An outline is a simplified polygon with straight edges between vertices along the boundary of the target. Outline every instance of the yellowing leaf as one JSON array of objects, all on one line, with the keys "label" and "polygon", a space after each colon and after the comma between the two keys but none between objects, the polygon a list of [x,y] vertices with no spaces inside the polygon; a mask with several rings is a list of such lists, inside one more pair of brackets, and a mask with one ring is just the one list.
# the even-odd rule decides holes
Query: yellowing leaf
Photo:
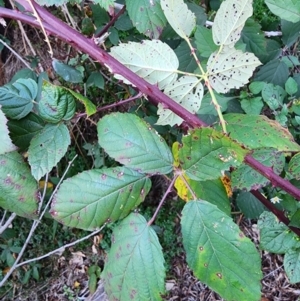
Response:
[{"label": "yellowing leaf", "polygon": [[172,147],[172,151],[174,159],[174,166],[177,167],[178,167],[180,163],[179,162],[179,148],[180,146],[179,141],[178,143],[177,141],[173,143]]},{"label": "yellowing leaf", "polygon": [[[201,101],[203,97],[203,86],[197,77],[191,76],[183,76],[173,83],[166,86],[164,92],[167,95],[171,98],[176,102],[189,111],[195,113],[199,110],[201,105]],[[157,122],[158,125],[169,125],[173,126],[176,124],[180,125],[184,120],[178,116],[168,109],[164,108],[163,104],[158,104],[158,112],[159,118]]]},{"label": "yellowing leaf", "polygon": [[228,197],[232,197],[232,192],[231,181],[229,177],[225,175],[220,178],[223,184],[226,191]]},{"label": "yellowing leaf", "polygon": [[188,9],[187,5],[181,0],[161,0],[161,6],[168,21],[171,26],[178,35],[182,38],[189,37],[196,25],[196,17],[194,13]]},{"label": "yellowing leaf", "polygon": [[240,39],[241,32],[247,19],[252,15],[253,11],[252,4],[252,0],[227,0],[223,1],[217,13],[212,28],[214,44],[218,45],[222,45],[226,46],[233,47],[236,42]]},{"label": "yellowing leaf", "polygon": [[[134,42],[130,42],[126,44],[122,44],[111,48],[111,55],[120,62],[141,77],[150,83],[157,85],[160,89],[164,89],[168,85],[174,82],[177,78],[177,74],[176,72],[179,66],[179,62],[177,57],[173,50],[165,43],[158,40],[146,40],[141,43]],[[122,80],[128,84],[132,84],[120,75],[116,74],[115,77]]]},{"label": "yellowing leaf", "polygon": [[[193,198],[192,194],[191,194],[190,190],[187,186],[186,184],[188,180],[189,180],[187,176],[183,175],[179,177],[176,180],[174,185],[177,191],[178,196],[185,201],[192,200]],[[183,179],[184,177],[186,180],[185,182]]]},{"label": "yellowing leaf", "polygon": [[222,52],[218,54],[215,51],[210,57],[207,64],[207,71],[209,75],[209,83],[217,92],[221,93],[225,93],[232,89],[237,89],[243,86],[248,82],[254,71],[257,66],[261,65],[260,61],[251,53],[246,52],[244,53],[239,50],[226,48],[226,52]]}]

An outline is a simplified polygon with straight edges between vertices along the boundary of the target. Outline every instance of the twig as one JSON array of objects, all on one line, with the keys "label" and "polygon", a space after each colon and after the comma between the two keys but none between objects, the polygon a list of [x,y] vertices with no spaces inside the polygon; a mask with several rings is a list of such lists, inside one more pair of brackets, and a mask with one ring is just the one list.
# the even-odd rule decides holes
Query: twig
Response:
[{"label": "twig", "polygon": [[149,226],[153,223],[156,218],[157,215],[165,200],[167,196],[171,191],[176,180],[178,176],[174,176],[174,177],[171,182],[168,188],[162,198],[157,208],[156,209],[156,210],[152,217],[148,222],[148,226]]},{"label": "twig", "polygon": [[[12,221],[14,220],[17,215],[14,213],[12,213],[10,217],[8,219],[3,226],[0,227],[0,234],[2,234],[6,229],[7,228],[11,225]],[[5,213],[4,216],[5,218]]]},{"label": "twig", "polygon": [[68,248],[77,244],[97,234],[102,231],[106,224],[104,224],[101,228],[96,230],[90,234],[86,235],[86,236],[79,239],[71,243],[65,245],[61,247],[49,252],[46,254],[42,255],[42,256],[27,260],[20,263],[15,267],[18,268],[24,265],[32,262],[37,261],[50,256],[54,254],[60,254],[64,252],[66,248]]},{"label": "twig", "polygon": [[28,68],[32,70],[33,70],[29,64],[11,47],[5,42],[0,38],[0,43],[1,43],[11,51],[21,62],[23,62],[24,65]]}]

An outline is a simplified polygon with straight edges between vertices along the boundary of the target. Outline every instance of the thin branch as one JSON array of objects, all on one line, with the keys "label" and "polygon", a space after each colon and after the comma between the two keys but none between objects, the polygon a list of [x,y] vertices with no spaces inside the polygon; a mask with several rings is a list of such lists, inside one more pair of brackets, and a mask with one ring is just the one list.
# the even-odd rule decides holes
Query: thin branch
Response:
[{"label": "thin branch", "polygon": [[167,196],[172,190],[174,184],[178,176],[174,176],[167,190],[163,196],[157,208],[156,209],[156,210],[152,217],[148,222],[148,226],[152,225],[152,224],[156,218],[157,215],[165,200]]},{"label": "thin branch", "polygon": [[27,260],[20,263],[15,267],[18,268],[26,264],[43,259],[52,255],[57,254],[62,254],[65,250],[65,249],[75,245],[85,240],[86,240],[102,231],[106,224],[104,224],[101,228],[96,230],[90,234],[87,235],[75,241],[65,245],[61,247],[49,252],[46,254],[42,255],[42,256]]},{"label": "thin branch", "polygon": [[0,227],[0,234],[1,234],[10,226],[12,222],[15,218],[17,215],[14,213],[11,214],[11,215],[7,220],[4,225]]}]

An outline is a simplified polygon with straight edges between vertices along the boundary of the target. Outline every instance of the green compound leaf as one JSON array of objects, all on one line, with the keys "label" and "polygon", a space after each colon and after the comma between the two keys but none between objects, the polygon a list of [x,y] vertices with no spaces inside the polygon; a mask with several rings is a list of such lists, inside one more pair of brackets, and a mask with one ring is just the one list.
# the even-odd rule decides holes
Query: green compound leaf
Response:
[{"label": "green compound leaf", "polygon": [[194,13],[188,9],[188,6],[181,0],[161,0],[161,6],[168,21],[171,26],[178,35],[183,38],[189,37],[196,25],[196,17]]},{"label": "green compound leaf", "polygon": [[[260,188],[265,186],[271,182],[259,173],[246,164],[243,163],[233,171],[231,175],[232,186],[233,190],[237,189],[249,191],[252,190],[256,190]],[[260,162],[265,166],[271,167],[274,172],[278,175],[280,174],[285,164],[285,158],[283,154],[274,149],[264,148],[260,149],[256,149],[252,154],[253,158]]]},{"label": "green compound leaf", "polygon": [[70,137],[68,129],[64,124],[48,124],[31,140],[28,152],[28,157],[29,163],[31,167],[32,174],[36,180],[40,180],[44,175],[52,170],[52,169],[60,160],[65,154],[70,143]]},{"label": "green compound leaf", "polygon": [[195,34],[195,42],[198,50],[201,56],[207,58],[214,52],[218,49],[218,47],[214,42],[212,36],[212,30],[209,29],[203,26],[197,26],[197,28]]},{"label": "green compound leaf", "polygon": [[288,167],[288,171],[287,171],[290,176],[298,180],[300,180],[300,153],[294,155],[290,161]]},{"label": "green compound leaf", "polygon": [[144,34],[151,39],[158,39],[162,32],[167,22],[164,14],[161,7],[160,1],[156,0],[148,1],[150,0],[126,0],[126,6],[128,14],[134,25],[139,32]]},{"label": "green compound leaf", "polygon": [[205,201],[190,201],[185,206],[183,210],[181,223],[182,229],[183,243],[187,256],[187,263],[198,279],[206,284],[228,301],[255,301],[259,300],[261,286],[260,281],[262,277],[260,262],[260,257],[254,245],[240,230],[230,217],[229,217],[215,206]]},{"label": "green compound leaf", "polygon": [[214,44],[218,45],[222,45],[226,46],[233,47],[236,42],[240,39],[241,32],[247,19],[252,15],[253,11],[252,4],[252,0],[227,0],[223,1],[217,13],[212,28]]},{"label": "green compound leaf", "polygon": [[[236,140],[251,149],[264,148],[275,148],[279,151],[289,151],[296,152],[300,151],[300,146],[296,143],[294,141],[293,137],[288,130],[280,125],[277,121],[271,120],[264,116],[249,115],[235,114],[231,113],[225,115],[224,118],[227,124],[226,125],[227,130],[231,138]],[[220,128],[219,126],[215,128]]]},{"label": "green compound leaf", "polygon": [[208,78],[211,85],[217,92],[221,93],[225,93],[232,89],[237,89],[243,86],[248,82],[254,71],[257,66],[261,65],[260,61],[251,53],[247,52],[243,52],[234,48],[230,49],[228,47],[227,51],[221,52],[219,55],[217,51],[211,54],[208,61],[207,66]]},{"label": "green compound leaf", "polygon": [[[141,43],[131,42],[117,46],[111,48],[111,54],[112,56],[145,80],[152,84],[158,85],[159,89],[164,89],[168,85],[174,82],[177,78],[177,71],[179,64],[178,58],[172,49],[167,44],[157,40],[152,40],[150,41],[146,40]],[[125,83],[130,84],[126,79],[121,76],[116,74],[115,77],[124,81]]]},{"label": "green compound leaf", "polygon": [[53,217],[60,222],[70,227],[74,227],[87,230],[93,230],[98,228],[107,222],[113,222],[126,216],[143,201],[151,186],[151,180],[144,175],[125,167],[93,170],[86,171],[64,181],[54,198],[52,204],[51,213]]},{"label": "green compound leaf", "polygon": [[25,117],[19,120],[9,120],[8,122],[8,126],[10,133],[10,135],[12,139],[16,146],[18,146],[21,151],[25,150],[29,147],[31,139],[40,131],[42,130],[45,124],[43,119],[39,117],[39,116],[32,112]]},{"label": "green compound leaf", "polygon": [[182,167],[188,177],[194,180],[202,181],[220,178],[223,172],[231,167],[236,167],[243,161],[248,151],[244,149],[238,144],[225,135],[210,128],[203,128],[201,129],[197,129],[190,131],[188,135],[182,138],[182,146],[179,150],[179,160]]},{"label": "green compound leaf", "polygon": [[284,268],[287,275],[289,279],[290,283],[294,284],[300,282],[300,250],[299,248],[297,249],[289,249],[285,255],[284,256]]},{"label": "green compound leaf", "polygon": [[[183,76],[173,83],[165,87],[164,92],[167,95],[171,98],[176,102],[189,111],[195,114],[199,110],[203,96],[204,90],[203,86],[197,77],[191,76]],[[160,116],[156,124],[159,125],[167,125],[174,126],[175,124],[180,125],[184,120],[170,110],[164,108],[163,104],[158,104],[158,109],[157,114]]]},{"label": "green compound leaf", "polygon": [[37,84],[34,80],[27,78],[29,79],[19,79],[12,84],[8,84],[0,88],[0,105],[2,106],[2,110],[7,117],[14,119],[20,119],[26,116],[32,110],[33,106],[33,102],[37,95],[38,88]]},{"label": "green compound leaf", "polygon": [[76,108],[76,103],[74,97],[65,89],[61,87],[53,85],[48,82],[43,82],[42,93],[41,99],[38,104],[39,115],[48,122],[53,123],[57,123],[63,120],[70,120],[74,116]]},{"label": "green compound leaf", "polygon": [[276,110],[283,105],[283,102],[287,94],[284,89],[280,86],[276,86],[270,83],[269,84],[265,84],[262,90],[262,95],[263,99],[267,104],[271,110]]},{"label": "green compound leaf", "polygon": [[9,135],[9,131],[7,127],[7,119],[3,112],[2,113],[1,106],[0,107],[0,135],[1,139],[0,150],[0,154],[2,154],[13,151],[17,149],[15,145],[13,144]]},{"label": "green compound leaf", "polygon": [[297,0],[265,0],[265,2],[268,7],[272,13],[278,16],[282,19],[295,23],[299,21],[300,21],[300,2]]},{"label": "green compound leaf", "polygon": [[0,155],[0,164],[1,168],[0,179],[0,207],[15,213],[20,216],[32,219],[37,217],[37,212],[39,199],[38,186],[31,174],[27,164],[24,161],[20,154],[16,152],[12,152]]},{"label": "green compound leaf", "polygon": [[101,278],[104,279],[104,288],[110,300],[129,301],[154,300],[157,301],[162,300],[161,295],[165,290],[165,285],[164,281],[165,275],[164,260],[162,250],[155,231],[148,225],[144,217],[136,213],[132,213],[119,224],[113,231],[111,248],[108,255],[108,259],[105,265]]},{"label": "green compound leaf", "polygon": [[289,250],[296,247],[300,247],[300,242],[298,241],[298,237],[294,232],[290,231],[288,227],[277,219],[275,215],[270,212],[263,212],[258,221],[257,225],[260,232],[260,248],[269,252],[280,254],[284,254]]},{"label": "green compound leaf", "polygon": [[151,126],[135,115],[131,114],[114,113],[106,116],[99,121],[97,127],[98,131],[99,143],[110,156],[122,164],[136,170],[141,173],[154,173],[167,174],[171,172],[173,168],[173,159],[172,154],[166,143]]}]

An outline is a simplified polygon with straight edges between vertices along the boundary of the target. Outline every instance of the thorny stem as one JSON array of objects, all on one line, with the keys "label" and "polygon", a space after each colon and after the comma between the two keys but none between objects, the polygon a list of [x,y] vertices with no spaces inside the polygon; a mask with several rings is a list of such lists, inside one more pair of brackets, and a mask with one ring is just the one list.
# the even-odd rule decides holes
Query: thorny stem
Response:
[{"label": "thorny stem", "polygon": [[148,222],[148,226],[152,225],[152,224],[156,218],[156,217],[158,214],[167,196],[172,190],[174,184],[178,176],[174,176],[169,186],[168,187],[168,188],[162,198],[158,206],[157,207],[155,212],[152,217]]},{"label": "thorny stem", "polygon": [[[158,89],[155,85],[151,85],[115,59],[102,49],[98,47],[89,39],[85,37],[54,16],[46,10],[33,2],[33,4],[43,20],[43,25],[47,32],[66,42],[89,55],[100,63],[109,66],[111,72],[119,74],[123,76],[140,90],[143,94],[148,95],[148,99],[154,104],[163,103],[165,107],[171,110],[185,121],[190,127],[202,127],[207,125],[196,116],[189,112]],[[245,163],[256,170],[261,174],[268,178],[272,183],[276,180],[277,187],[281,188],[292,195],[297,199],[300,200],[300,190],[298,189],[286,180],[279,177],[273,172],[265,174],[266,167],[249,155],[245,159]],[[39,27],[35,19],[30,16],[17,11],[0,7],[0,16],[14,19],[22,21],[35,27]],[[31,10],[26,0],[19,0],[20,4],[27,9]]]}]

